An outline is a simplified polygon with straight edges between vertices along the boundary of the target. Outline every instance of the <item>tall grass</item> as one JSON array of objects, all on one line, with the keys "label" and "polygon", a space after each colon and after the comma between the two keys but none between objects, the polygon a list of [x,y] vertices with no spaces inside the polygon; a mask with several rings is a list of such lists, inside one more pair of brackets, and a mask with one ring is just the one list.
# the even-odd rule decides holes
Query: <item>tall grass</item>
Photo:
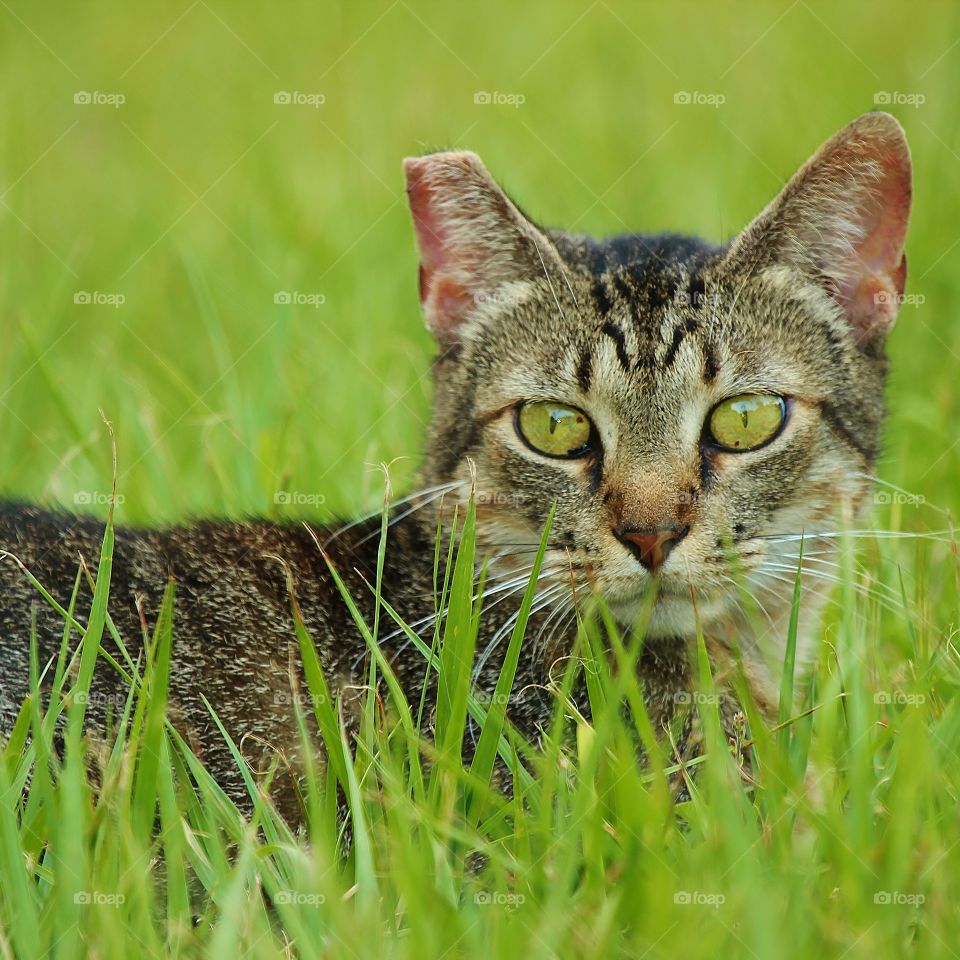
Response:
[{"label": "tall grass", "polygon": [[[0,760],[0,956],[325,956],[336,957],[879,956],[955,957],[958,947],[960,669],[955,642],[960,578],[950,520],[960,506],[956,224],[960,222],[957,9],[945,0],[924,6],[765,2],[750,5],[490,4],[192,4],[126,7],[104,0],[61,6],[0,4],[0,251],[0,486],[7,492],[97,513],[106,520],[95,616],[83,627],[59,592],[66,644],[84,636],[75,665],[34,663],[56,693],[28,700]],[[447,626],[418,646],[443,691],[436,739],[423,738],[423,703],[403,701],[374,640],[399,626],[384,596],[375,622],[357,624],[388,711],[368,700],[358,743],[348,743],[303,622],[296,628],[315,714],[302,719],[326,741],[327,765],[307,771],[308,834],[294,837],[251,784],[253,818],[242,817],[171,727],[164,713],[173,587],[144,663],[120,662],[132,688],[115,743],[96,750],[98,785],[90,782],[83,699],[102,631],[113,634],[107,599],[112,521],[157,523],[197,514],[351,517],[379,503],[376,463],[389,462],[398,489],[410,484],[427,422],[431,346],[418,315],[414,256],[399,174],[400,157],[439,145],[475,148],[532,216],[591,232],[676,229],[723,239],[749,220],[818,143],[885,93],[906,127],[917,167],[908,294],[891,341],[890,417],[873,528],[899,534],[850,541],[838,577],[816,664],[808,672],[784,663],[779,723],[770,727],[745,703],[754,770],[745,784],[720,733],[705,663],[698,700],[709,748],[683,805],[670,800],[676,760],[650,729],[632,669],[643,635],[618,636],[599,612],[584,619],[576,655],[556,677],[554,720],[538,745],[526,743],[501,712],[511,672],[489,701],[468,688],[478,614],[467,516],[459,553],[436,557]],[[593,719],[578,717],[566,697],[580,671],[586,675]],[[100,410],[114,423],[119,457],[116,497]],[[279,90],[325,95],[320,107],[275,104]],[[676,104],[681,91],[724,95],[718,107]],[[524,96],[519,106],[476,103],[481,90]],[[74,102],[79,91],[124,95],[123,105]],[[466,766],[458,746],[475,734],[479,750]],[[524,655],[519,627],[507,660]]]},{"label": "tall grass", "polygon": [[[759,716],[744,683],[736,681],[745,709],[744,736],[753,761],[746,780],[725,737],[706,651],[700,643],[698,689],[691,699],[705,731],[706,754],[685,775],[691,799],[676,805],[668,777],[680,775],[668,741],[653,737],[634,668],[643,633],[621,636],[603,614],[583,619],[577,649],[555,680],[553,718],[539,744],[528,743],[505,718],[546,532],[495,694],[485,699],[469,686],[483,591],[476,593],[473,509],[463,517],[456,555],[438,558],[438,581],[450,608],[432,643],[408,629],[384,600],[382,615],[406,631],[438,678],[437,717],[428,736],[419,703],[406,701],[377,645],[375,631],[344,593],[374,664],[359,739],[347,740],[339,709],[294,606],[310,695],[315,717],[301,717],[304,738],[316,720],[328,761],[305,775],[306,830],[294,834],[266,798],[273,772],[257,783],[233,748],[247,781],[254,815],[247,817],[224,795],[164,716],[175,591],[170,586],[144,663],[131,665],[131,696],[118,721],[118,741],[98,750],[82,736],[85,698],[107,615],[113,520],[108,520],[90,622],[84,629],[64,609],[64,646],[82,636],[72,670],[58,669],[49,698],[41,694],[36,664],[33,690],[0,764],[0,949],[14,956],[128,956],[132,950],[189,956],[638,956],[644,952],[802,957],[862,949],[883,956],[951,956],[958,915],[954,894],[960,827],[954,807],[960,772],[954,751],[960,718],[952,695],[960,677],[954,647],[922,615],[913,618],[913,670],[882,654],[875,640],[889,618],[910,616],[909,603],[891,615],[871,591],[859,593],[851,554],[843,605],[810,677],[783,670],[780,722],[772,726]],[[568,699],[579,670],[589,677],[590,721]],[[471,763],[461,757],[470,716],[480,734]],[[63,744],[53,742],[61,713]],[[797,579],[795,611],[804,599]]]}]

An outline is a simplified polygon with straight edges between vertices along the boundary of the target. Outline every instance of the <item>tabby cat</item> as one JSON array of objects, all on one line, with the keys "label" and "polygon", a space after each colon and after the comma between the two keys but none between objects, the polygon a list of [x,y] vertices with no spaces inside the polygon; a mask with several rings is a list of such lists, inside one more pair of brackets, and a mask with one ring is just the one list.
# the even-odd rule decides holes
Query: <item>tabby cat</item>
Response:
[{"label": "tabby cat", "polygon": [[[891,115],[871,112],[850,123],[821,148],[742,234],[722,246],[686,236],[629,234],[601,240],[539,227],[511,201],[472,152],[440,152],[405,161],[406,184],[420,257],[419,290],[426,322],[437,343],[434,410],[422,472],[423,493],[395,508],[383,573],[383,595],[408,624],[433,635],[435,538],[438,524],[475,495],[478,542],[489,561],[488,594],[474,673],[479,690],[491,691],[551,505],[557,508],[514,689],[508,716],[532,736],[553,710],[545,689],[555,663],[573,649],[577,605],[599,594],[621,625],[629,628],[656,587],[638,670],[653,723],[663,730],[691,697],[690,647],[700,621],[717,676],[727,676],[736,647],[760,705],[772,708],[802,533],[816,545],[817,562],[830,561],[832,538],[821,535],[857,518],[868,499],[884,413],[885,337],[894,322],[905,283],[904,242],[911,196],[910,158],[903,132]],[[177,582],[169,715],[229,794],[242,803],[246,792],[241,776],[200,695],[206,696],[258,771],[279,753],[292,773],[275,783],[275,801],[291,821],[300,818],[296,773],[302,761],[292,699],[304,688],[291,605],[292,590],[331,686],[348,699],[364,686],[366,649],[327,567],[328,556],[370,622],[381,517],[338,528],[206,520],[165,530],[118,528],[108,609],[133,658],[154,626],[169,577]],[[0,729],[9,733],[28,689],[31,622],[35,621],[42,664],[57,656],[64,620],[38,593],[26,570],[66,607],[81,558],[95,575],[103,529],[98,521],[17,503],[0,507],[0,659]],[[382,646],[412,702],[418,702],[426,671],[423,655],[400,634],[381,628]],[[86,722],[96,732],[121,705],[127,689],[109,662],[100,658],[90,694]],[[810,658],[816,618],[829,583],[813,578],[803,603],[799,658]],[[92,590],[84,577],[74,615],[82,624],[90,615]],[[763,615],[748,615],[739,577]],[[691,712],[678,744],[695,737]],[[105,633],[106,652],[121,656]]]}]

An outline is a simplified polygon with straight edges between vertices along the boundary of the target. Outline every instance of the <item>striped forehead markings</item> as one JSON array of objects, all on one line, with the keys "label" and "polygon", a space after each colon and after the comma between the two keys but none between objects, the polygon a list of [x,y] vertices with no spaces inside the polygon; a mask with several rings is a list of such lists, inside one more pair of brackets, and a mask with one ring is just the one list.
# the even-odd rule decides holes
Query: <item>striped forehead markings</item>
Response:
[{"label": "striped forehead markings", "polygon": [[584,349],[579,359],[576,369],[576,376],[577,382],[583,392],[587,393],[590,388],[592,377],[592,353],[591,349],[588,345]]},{"label": "striped forehead markings", "polygon": [[684,322],[677,325],[674,329],[671,341],[664,356],[663,365],[664,368],[671,366],[675,359],[682,343],[686,335],[695,331],[699,324],[695,318],[689,318]]},{"label": "striped forehead markings", "polygon": [[720,361],[715,344],[711,342],[707,342],[704,346],[704,367],[703,376],[704,382],[708,385],[713,384],[719,371]]},{"label": "striped forehead markings", "polygon": [[603,325],[601,329],[601,333],[609,338],[614,342],[618,361],[625,372],[629,373],[632,366],[626,345],[626,340],[623,332],[614,322],[607,320]]},{"label": "striped forehead markings", "polygon": [[[659,364],[654,359],[653,343],[641,351],[635,362],[631,360],[625,333],[611,315],[614,309],[614,297],[622,308],[626,307],[638,329],[649,325],[653,315],[673,300],[684,284],[675,277],[664,275],[643,283],[627,269],[617,269],[596,278],[592,286],[592,295],[598,313],[604,320],[599,334],[613,341],[618,361],[624,372],[631,373],[634,368],[667,369],[673,364],[687,335],[696,331],[700,324],[696,315],[681,321],[673,329],[668,340],[665,335],[661,343],[667,346]],[[695,270],[687,276],[685,291],[690,307],[699,313],[706,303],[706,284],[701,274]],[[593,352],[589,344],[581,352],[576,367],[576,381],[585,393],[591,386],[593,371]],[[715,380],[719,365],[715,347],[710,343],[703,345],[704,358],[703,379],[709,384]],[[640,318],[640,299],[649,313],[645,318]]]}]

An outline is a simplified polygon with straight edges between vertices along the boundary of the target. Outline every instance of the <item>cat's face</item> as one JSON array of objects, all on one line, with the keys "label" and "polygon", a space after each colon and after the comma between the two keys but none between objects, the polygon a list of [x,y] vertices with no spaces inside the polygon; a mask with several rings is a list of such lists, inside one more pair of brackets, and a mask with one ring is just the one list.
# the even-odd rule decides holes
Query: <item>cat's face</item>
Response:
[{"label": "cat's face", "polygon": [[636,236],[597,242],[536,228],[502,193],[472,154],[438,154],[408,162],[408,183],[422,257],[421,292],[429,325],[442,345],[425,482],[468,481],[453,496],[464,501],[474,484],[480,540],[502,568],[523,573],[555,502],[545,587],[559,597],[596,589],[624,624],[634,619],[654,581],[659,589],[649,630],[658,635],[686,635],[730,616],[743,598],[738,580],[776,615],[789,598],[799,535],[834,530],[857,514],[870,488],[869,476],[880,441],[884,378],[882,340],[894,319],[905,276],[902,248],[909,203],[909,159],[900,128],[886,115],[868,115],[846,128],[821,150],[744,234],[723,248],[684,238]]}]

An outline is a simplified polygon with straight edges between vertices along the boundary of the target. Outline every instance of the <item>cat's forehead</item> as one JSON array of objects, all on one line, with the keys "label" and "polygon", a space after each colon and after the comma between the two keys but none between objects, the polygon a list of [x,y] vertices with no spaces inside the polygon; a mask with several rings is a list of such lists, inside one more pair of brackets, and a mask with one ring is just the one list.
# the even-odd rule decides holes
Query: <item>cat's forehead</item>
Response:
[{"label": "cat's forehead", "polygon": [[606,398],[624,415],[656,417],[691,401],[696,405],[705,397],[760,390],[809,392],[822,362],[828,361],[829,343],[814,309],[768,288],[762,277],[746,277],[724,270],[723,250],[689,238],[631,237],[601,244],[584,238],[568,238],[564,253],[574,279],[571,288],[558,290],[539,277],[539,295],[515,311],[506,310],[502,326],[485,344],[483,353],[499,355],[505,384],[513,393],[574,401],[585,398]]}]

